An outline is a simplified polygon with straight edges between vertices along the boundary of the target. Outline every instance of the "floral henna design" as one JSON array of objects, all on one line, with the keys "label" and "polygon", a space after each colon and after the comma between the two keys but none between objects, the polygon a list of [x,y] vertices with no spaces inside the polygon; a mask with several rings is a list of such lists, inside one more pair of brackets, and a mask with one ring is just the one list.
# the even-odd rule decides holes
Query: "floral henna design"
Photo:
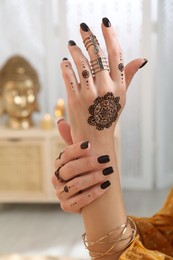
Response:
[{"label": "floral henna design", "polygon": [[90,76],[90,72],[86,70],[85,70],[81,72],[83,73],[82,74],[83,78],[88,78]]},{"label": "floral henna design", "polygon": [[118,66],[118,68],[121,72],[124,71],[124,64],[122,63],[121,62]]},{"label": "floral henna design", "polygon": [[93,126],[96,126],[97,131],[98,130],[103,130],[104,128],[108,128],[113,124],[111,123],[115,122],[118,116],[118,112],[120,111],[121,107],[120,102],[119,104],[120,98],[121,97],[114,97],[113,93],[109,92],[107,94],[102,97],[97,97],[94,102],[94,104],[90,106],[88,110],[91,115],[88,119],[88,123]]}]

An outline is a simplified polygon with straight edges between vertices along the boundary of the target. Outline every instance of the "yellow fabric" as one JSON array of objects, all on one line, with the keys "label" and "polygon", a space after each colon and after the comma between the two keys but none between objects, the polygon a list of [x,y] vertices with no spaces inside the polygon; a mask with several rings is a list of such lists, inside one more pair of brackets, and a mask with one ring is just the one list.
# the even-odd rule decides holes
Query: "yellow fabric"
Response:
[{"label": "yellow fabric", "polygon": [[139,237],[136,237],[135,241],[131,245],[125,252],[121,255],[120,260],[135,260],[139,259],[150,260],[173,260],[173,190],[172,188],[162,209],[157,213],[153,216],[149,218],[142,218],[132,217],[136,224],[141,238],[142,244],[139,240]]}]

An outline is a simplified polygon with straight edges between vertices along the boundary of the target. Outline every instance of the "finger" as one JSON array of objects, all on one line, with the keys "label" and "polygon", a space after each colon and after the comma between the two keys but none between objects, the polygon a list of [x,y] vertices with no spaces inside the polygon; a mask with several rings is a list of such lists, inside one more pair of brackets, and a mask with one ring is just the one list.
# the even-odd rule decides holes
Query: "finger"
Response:
[{"label": "finger", "polygon": [[53,174],[51,180],[52,183],[55,189],[61,189],[64,185],[64,183],[60,182],[57,178],[55,174]]},{"label": "finger", "polygon": [[57,122],[59,132],[61,136],[68,145],[73,144],[73,141],[71,135],[71,129],[69,123],[67,122],[62,118]]},{"label": "finger", "polygon": [[132,61],[126,65],[125,70],[126,86],[127,90],[128,88],[128,87],[135,74],[138,70],[139,69],[146,65],[146,63],[149,61],[145,59],[136,59]]},{"label": "finger", "polygon": [[61,152],[61,156],[60,158],[58,157],[55,162],[55,167],[57,168],[68,163],[69,162],[77,159],[78,158],[82,157],[87,154],[90,148],[90,144],[89,141],[85,141],[77,143],[67,146],[63,152],[62,154]]},{"label": "finger", "polygon": [[61,207],[64,211],[68,212],[72,212],[76,213],[81,212],[81,209],[91,203],[98,198],[104,194],[108,189],[111,184],[110,181],[105,181],[105,182],[98,185],[96,185],[85,191],[67,200],[61,202]]},{"label": "finger", "polygon": [[84,55],[81,50],[76,44],[74,41],[70,40],[68,45],[70,53],[75,63],[78,73],[80,81],[80,86],[85,88],[86,89],[92,88],[93,86],[93,79],[90,67],[87,59]]},{"label": "finger", "polygon": [[[75,159],[76,162],[76,158],[79,158],[83,156],[86,156],[89,149],[90,149],[90,145],[88,141],[84,141],[79,143],[70,145],[66,147],[64,151],[60,153],[60,157],[59,155],[55,162],[55,173],[54,173],[57,178],[57,180],[60,182],[71,179],[66,177],[67,174],[64,174],[64,170],[67,172],[71,162],[73,169],[70,169],[70,173],[71,171],[75,171],[75,167],[74,162],[72,165],[71,160],[73,163]],[[68,166],[65,165],[68,163]]]},{"label": "finger", "polygon": [[67,58],[64,58],[62,62],[61,63],[61,67],[63,79],[65,84],[68,97],[69,98],[74,97],[74,94],[77,94],[78,92],[79,85],[77,81],[77,79],[71,64]]},{"label": "finger", "polygon": [[[103,156],[96,157],[98,156],[90,156],[73,160],[71,160],[65,164],[63,166],[58,168],[57,171],[58,174],[64,181],[68,181],[82,174],[90,172],[98,169],[99,170],[104,168],[105,166],[110,160],[108,155],[103,155]],[[65,157],[64,153],[62,157],[64,156]]]},{"label": "finger", "polygon": [[108,175],[113,174],[114,171],[112,167],[107,167],[100,171],[95,171],[91,173],[77,177],[66,183],[65,184],[64,186],[57,190],[57,197],[61,200],[67,199],[73,196],[78,194],[80,192],[89,188],[90,188],[95,185],[104,182],[108,177]]},{"label": "finger", "polygon": [[[94,71],[95,69],[95,76],[96,80],[101,81],[106,77],[109,77],[109,70],[107,60],[105,59],[105,55],[101,47],[100,46],[96,37],[92,32],[89,27],[85,23],[81,23],[80,26],[80,32],[85,46],[90,58],[92,65]],[[101,57],[103,60],[98,61],[97,59]],[[104,67],[104,69],[100,69],[100,64],[102,64],[101,68],[102,67]]]},{"label": "finger", "polygon": [[110,69],[110,75],[113,81],[120,82],[120,80],[123,86],[124,84],[124,67],[123,54],[120,47],[116,34],[108,18],[103,18],[102,21],[102,30],[105,41],[108,54],[108,57]]}]

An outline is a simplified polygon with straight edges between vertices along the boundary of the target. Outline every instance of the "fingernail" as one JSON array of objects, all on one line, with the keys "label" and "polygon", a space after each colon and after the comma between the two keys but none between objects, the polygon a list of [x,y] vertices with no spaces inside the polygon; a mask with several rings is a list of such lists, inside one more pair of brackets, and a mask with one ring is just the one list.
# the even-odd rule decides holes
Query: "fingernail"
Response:
[{"label": "fingernail", "polygon": [[68,42],[69,46],[75,46],[76,44],[73,40],[69,40]]},{"label": "fingernail", "polygon": [[109,162],[110,160],[109,156],[108,155],[104,155],[99,157],[97,158],[99,159],[97,159],[100,164]]},{"label": "fingernail", "polygon": [[100,185],[101,189],[105,189],[111,185],[110,181],[106,181]]},{"label": "fingernail", "polygon": [[104,176],[105,174],[105,176],[113,173],[114,171],[112,167],[109,167],[105,168],[102,172]]},{"label": "fingernail", "polygon": [[89,141],[86,141],[84,142],[80,145],[81,149],[87,149],[89,144]]},{"label": "fingernail", "polygon": [[65,57],[61,60],[67,60],[69,59]]},{"label": "fingernail", "polygon": [[111,23],[108,18],[104,17],[102,20],[103,23],[105,27],[111,27]]},{"label": "fingernail", "polygon": [[81,23],[80,26],[81,29],[86,32],[90,31],[90,29],[87,24],[83,23]]},{"label": "fingernail", "polygon": [[61,122],[66,120],[63,118],[61,118],[57,120],[57,125]]},{"label": "fingernail", "polygon": [[146,65],[148,61],[147,59],[144,59],[144,63],[138,68],[140,69]]}]

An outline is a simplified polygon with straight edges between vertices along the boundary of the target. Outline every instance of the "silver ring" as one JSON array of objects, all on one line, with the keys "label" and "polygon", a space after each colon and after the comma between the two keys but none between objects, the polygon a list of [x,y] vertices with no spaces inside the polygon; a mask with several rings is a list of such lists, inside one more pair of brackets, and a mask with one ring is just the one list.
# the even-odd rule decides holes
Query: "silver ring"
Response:
[{"label": "silver ring", "polygon": [[96,73],[102,70],[106,70],[110,71],[107,59],[106,57],[99,57],[95,59],[90,61],[90,64],[93,77],[94,77]]},{"label": "silver ring", "polygon": [[99,43],[95,35],[92,34],[90,35],[83,40],[83,42],[85,46],[85,47],[87,51],[90,46],[94,46],[94,53],[97,55],[99,52]]}]

